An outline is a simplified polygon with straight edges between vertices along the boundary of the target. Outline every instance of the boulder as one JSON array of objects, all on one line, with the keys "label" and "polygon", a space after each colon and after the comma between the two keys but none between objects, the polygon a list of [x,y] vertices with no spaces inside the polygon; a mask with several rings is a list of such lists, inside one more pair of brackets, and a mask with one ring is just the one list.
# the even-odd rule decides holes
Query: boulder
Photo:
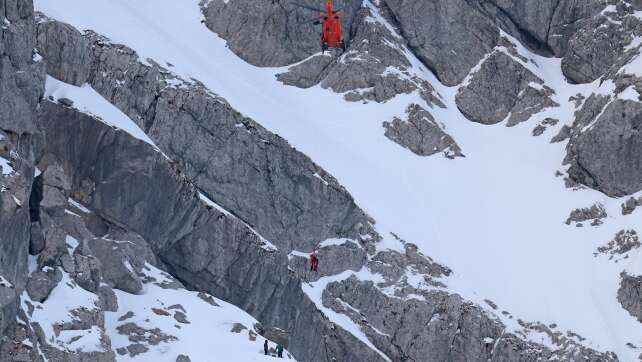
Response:
[{"label": "boulder", "polygon": [[[83,255],[84,248],[77,248],[74,254],[75,267],[76,271],[73,276],[75,282],[80,286],[88,291],[95,293],[98,291],[102,279],[101,272],[101,263],[97,258],[91,255]],[[91,251],[85,251],[88,253]]]},{"label": "boulder", "polygon": [[103,311],[108,312],[116,312],[118,309],[118,302],[117,297],[115,293],[112,288],[107,285],[101,285],[98,289],[97,293],[99,297],[100,307]]},{"label": "boulder", "polygon": [[51,292],[62,279],[62,273],[57,269],[46,272],[40,271],[36,271],[31,274],[27,282],[26,289],[27,293],[31,299],[37,302],[44,302],[48,297]]},{"label": "boulder", "polygon": [[430,113],[417,104],[411,104],[406,110],[406,119],[395,118],[390,122],[384,122],[385,136],[391,140],[408,149],[419,156],[429,156],[442,151],[447,158],[462,157],[461,150],[451,136],[446,133],[442,126],[438,124]]},{"label": "boulder", "polygon": [[144,260],[139,259],[134,250],[127,241],[121,242],[100,238],[81,242],[76,251],[80,255],[86,257],[93,257],[100,262],[101,279],[112,287],[129,293],[136,294],[142,292],[143,284],[138,274],[142,272],[142,268],[144,264]]}]

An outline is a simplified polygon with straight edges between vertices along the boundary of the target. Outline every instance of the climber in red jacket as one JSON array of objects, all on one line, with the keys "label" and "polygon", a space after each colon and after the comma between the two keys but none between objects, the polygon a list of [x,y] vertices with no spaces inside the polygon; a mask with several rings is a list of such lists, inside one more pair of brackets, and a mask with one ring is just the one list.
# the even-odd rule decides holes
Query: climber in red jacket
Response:
[{"label": "climber in red jacket", "polygon": [[316,254],[313,250],[313,252],[310,256],[310,263],[311,265],[310,270],[316,272],[317,270],[319,261],[317,256],[316,255]]}]

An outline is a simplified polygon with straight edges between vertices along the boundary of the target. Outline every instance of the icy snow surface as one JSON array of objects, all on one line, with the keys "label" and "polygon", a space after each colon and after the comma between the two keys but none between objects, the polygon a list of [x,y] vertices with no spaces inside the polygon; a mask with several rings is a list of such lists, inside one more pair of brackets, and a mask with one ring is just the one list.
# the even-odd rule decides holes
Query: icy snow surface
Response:
[{"label": "icy snow surface", "polygon": [[[555,171],[563,171],[564,143],[552,145],[548,142],[561,126],[572,122],[574,107],[567,98],[578,93],[588,95],[599,88],[599,82],[583,85],[569,85],[561,74],[559,59],[547,59],[529,53],[520,46],[519,52],[534,60],[526,65],[558,93],[553,99],[562,106],[542,112],[529,121],[512,128],[482,125],[464,120],[453,101],[458,87],[444,87],[411,56],[415,69],[435,86],[448,108],[430,110],[437,120],[443,123],[468,157],[452,161],[441,157],[420,158],[385,138],[381,123],[403,115],[408,102],[423,103],[417,94],[399,96],[384,104],[346,103],[340,95],[315,87],[305,90],[283,86],[273,77],[285,68],[257,68],[244,62],[227,49],[225,43],[203,25],[197,0],[35,0],[36,8],[52,17],[70,23],[80,29],[92,29],[135,49],[143,59],[150,58],[161,64],[171,63],[175,72],[185,79],[196,78],[229,101],[232,106],[283,137],[334,175],[377,222],[376,227],[384,237],[381,246],[400,249],[399,243],[388,234],[394,232],[404,239],[419,245],[423,253],[452,268],[455,273],[447,282],[451,290],[481,304],[486,297],[523,320],[558,324],[560,330],[571,330],[585,336],[592,347],[602,350],[614,350],[624,361],[635,357],[625,343],[642,344],[642,329],[637,321],[621,308],[616,299],[620,271],[628,265],[594,257],[593,252],[624,228],[642,229],[642,219],[620,216],[620,205],[624,200],[611,199],[596,191],[566,189],[562,177],[555,177]],[[603,203],[609,215],[601,227],[568,227],[564,222],[572,209],[589,206],[596,202]],[[531,129],[546,117],[558,118],[561,122],[540,137],[531,137]],[[640,262],[634,255],[627,263]]]},{"label": "icy snow surface", "polygon": [[9,163],[10,162],[6,159],[2,157],[0,157],[0,173],[4,176],[6,176],[11,174],[15,171],[14,170]]}]

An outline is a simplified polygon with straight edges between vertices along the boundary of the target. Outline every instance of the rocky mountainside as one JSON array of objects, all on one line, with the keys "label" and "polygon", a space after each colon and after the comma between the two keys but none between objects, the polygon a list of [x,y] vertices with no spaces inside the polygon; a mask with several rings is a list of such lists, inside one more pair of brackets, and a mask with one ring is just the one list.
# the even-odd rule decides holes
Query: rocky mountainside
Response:
[{"label": "rocky mountainside", "polygon": [[[0,361],[251,361],[271,358],[278,343],[286,348],[285,359],[305,361],[642,361],[642,293],[638,206],[642,205],[642,139],[638,131],[642,116],[642,2],[635,0],[549,0],[526,2],[511,0],[340,0],[348,50],[320,54],[317,29],[307,23],[313,14],[285,0],[206,0],[177,4],[173,1],[0,0],[0,334]],[[321,261],[317,272],[309,271],[308,256],[315,249]],[[306,5],[319,7],[319,0],[299,0]],[[271,349],[268,357],[262,353],[265,340]]]}]

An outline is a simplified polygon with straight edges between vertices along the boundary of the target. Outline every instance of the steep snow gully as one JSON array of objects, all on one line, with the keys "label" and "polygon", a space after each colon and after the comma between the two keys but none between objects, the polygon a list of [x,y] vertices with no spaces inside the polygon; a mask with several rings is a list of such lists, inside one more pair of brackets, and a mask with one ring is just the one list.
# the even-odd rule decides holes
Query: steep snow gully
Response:
[{"label": "steep snow gully", "polygon": [[[454,272],[444,280],[449,290],[480,304],[489,299],[518,318],[558,325],[560,329],[573,331],[586,338],[585,345],[600,351],[614,351],[621,360],[632,360],[640,355],[625,344],[642,345],[642,325],[621,307],[616,298],[622,268],[639,271],[642,260],[637,251],[620,264],[594,256],[594,251],[623,229],[642,229],[642,219],[620,216],[620,206],[625,198],[611,198],[591,189],[569,189],[556,173],[565,171],[564,160],[566,142],[550,144],[548,140],[564,126],[572,124],[575,105],[569,98],[578,94],[607,93],[609,85],[597,81],[588,84],[572,85],[562,75],[561,59],[540,57],[521,46],[515,38],[518,54],[529,61],[521,62],[555,92],[553,99],[560,106],[548,108],[515,127],[505,127],[505,122],[494,125],[484,125],[468,121],[458,109],[454,99],[460,86],[446,87],[409,52],[405,51],[414,71],[434,86],[446,108],[432,106],[429,112],[445,126],[467,157],[452,160],[442,157],[418,157],[385,138],[382,122],[402,116],[409,103],[425,103],[417,92],[399,95],[385,103],[346,102],[343,96],[317,86],[307,89],[285,86],[274,77],[288,68],[262,68],[249,65],[229,50],[225,42],[203,24],[203,16],[197,0],[35,0],[35,8],[50,17],[70,24],[80,30],[91,30],[134,49],[142,60],[153,60],[185,79],[196,79],[225,99],[236,109],[285,139],[337,178],[366,212],[376,220],[376,229],[383,238],[376,248],[403,250],[403,246],[390,232],[418,245],[422,253],[451,268]],[[564,224],[571,210],[596,204],[603,204],[608,216],[599,227],[575,227]],[[548,137],[532,137],[533,126],[550,117],[562,121],[546,130]],[[385,22],[382,16],[374,20]]]}]

